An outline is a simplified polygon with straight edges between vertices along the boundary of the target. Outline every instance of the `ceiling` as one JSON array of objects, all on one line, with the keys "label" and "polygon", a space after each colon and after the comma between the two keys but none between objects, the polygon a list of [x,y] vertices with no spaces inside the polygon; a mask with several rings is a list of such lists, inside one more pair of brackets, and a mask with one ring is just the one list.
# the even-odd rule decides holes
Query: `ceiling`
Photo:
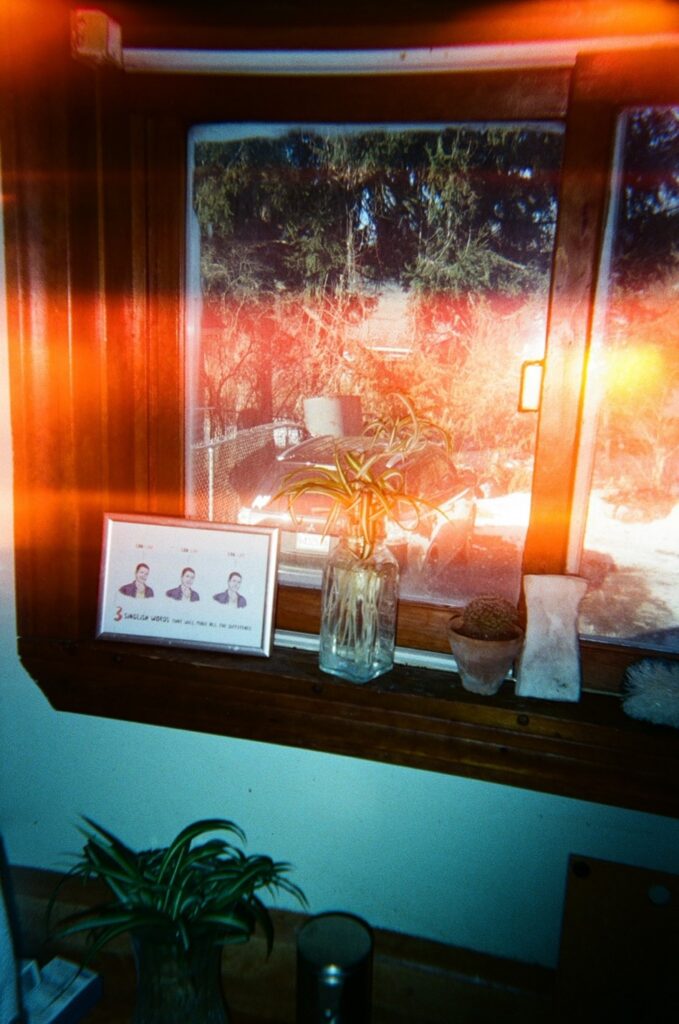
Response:
[{"label": "ceiling", "polygon": [[232,47],[297,47],[314,46],[334,48],[439,45],[600,36],[679,32],[679,6],[670,0],[480,0],[344,0],[260,0],[255,5],[244,0],[162,0],[156,3],[151,0],[102,0],[98,3],[71,2],[70,6],[95,7],[105,12],[122,26],[124,46],[137,47],[227,48]]}]

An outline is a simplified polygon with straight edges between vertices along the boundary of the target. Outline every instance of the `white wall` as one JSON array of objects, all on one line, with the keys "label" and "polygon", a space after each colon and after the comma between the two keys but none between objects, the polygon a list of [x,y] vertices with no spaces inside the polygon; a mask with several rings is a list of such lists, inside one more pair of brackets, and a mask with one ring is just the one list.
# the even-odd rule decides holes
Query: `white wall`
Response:
[{"label": "white wall", "polygon": [[11,447],[6,329],[0,265],[0,827],[11,863],[58,869],[66,865],[65,853],[79,848],[78,815],[86,813],[140,848],[166,842],[187,822],[206,816],[225,816],[237,821],[249,835],[248,849],[293,862],[295,879],[305,890],[315,913],[332,907],[359,913],[373,924],[492,953],[555,966],[557,958],[567,859],[570,851],[679,873],[679,821],[415,770],[313,752],[54,712],[21,666],[16,655],[12,532]]}]

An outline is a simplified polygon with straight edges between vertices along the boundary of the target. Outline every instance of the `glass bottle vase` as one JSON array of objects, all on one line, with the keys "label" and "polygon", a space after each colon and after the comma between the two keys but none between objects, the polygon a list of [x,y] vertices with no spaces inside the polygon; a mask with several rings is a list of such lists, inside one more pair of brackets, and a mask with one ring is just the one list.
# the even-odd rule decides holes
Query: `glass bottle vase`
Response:
[{"label": "glass bottle vase", "polygon": [[213,934],[208,934],[192,937],[187,950],[178,939],[158,932],[133,935],[133,944],[137,978],[136,1000],[132,1024],[229,1024],[229,1017],[222,990],[221,979],[222,946],[215,945]]},{"label": "glass bottle vase", "polygon": [[356,683],[365,683],[393,668],[398,597],[399,570],[397,560],[383,543],[377,543],[370,555],[361,558],[357,553],[358,545],[350,538],[343,538],[330,555],[324,569],[322,590],[319,665],[321,670]]}]

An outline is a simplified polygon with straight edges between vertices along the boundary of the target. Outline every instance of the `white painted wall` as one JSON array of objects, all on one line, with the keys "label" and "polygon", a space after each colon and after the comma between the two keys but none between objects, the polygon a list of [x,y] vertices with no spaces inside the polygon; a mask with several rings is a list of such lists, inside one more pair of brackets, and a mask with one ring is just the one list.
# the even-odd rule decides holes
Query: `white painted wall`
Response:
[{"label": "white painted wall", "polygon": [[65,854],[81,845],[75,826],[80,813],[88,814],[139,848],[166,842],[186,823],[204,816],[228,816],[248,832],[250,852],[263,852],[295,864],[294,879],[306,890],[313,913],[332,908],[356,912],[374,924],[495,954],[556,966],[567,860],[571,852],[679,873],[679,821],[490,784],[320,753],[54,712],[21,666],[16,656],[12,526],[11,447],[5,308],[0,265],[0,827],[11,863],[56,869],[66,866]]}]

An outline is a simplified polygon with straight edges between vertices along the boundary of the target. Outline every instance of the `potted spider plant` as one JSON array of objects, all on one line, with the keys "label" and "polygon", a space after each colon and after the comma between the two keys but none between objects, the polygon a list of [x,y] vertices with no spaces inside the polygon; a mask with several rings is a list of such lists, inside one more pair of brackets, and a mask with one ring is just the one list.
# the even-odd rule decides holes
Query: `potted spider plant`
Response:
[{"label": "potted spider plant", "polygon": [[69,878],[103,881],[110,891],[111,899],[60,920],[52,935],[62,938],[83,932],[89,933],[87,961],[108,943],[126,932],[131,936],[137,974],[137,996],[132,1024],[228,1024],[229,1017],[221,986],[221,957],[224,946],[247,942],[259,924],[263,929],[269,952],[274,939],[270,914],[257,894],[260,890],[289,893],[305,906],[303,891],[287,878],[289,865],[261,855],[248,856],[237,846],[215,833],[222,833],[245,842],[245,835],[235,823],[222,819],[203,819],[184,828],[167,847],[136,852],[90,818],[83,818],[88,827],[79,829],[87,840],[72,869],[63,877],[50,902],[50,917],[61,885]]},{"label": "potted spider plant", "polygon": [[407,466],[413,455],[432,441],[449,442],[443,429],[418,417],[408,399],[398,395],[406,410],[401,417],[373,422],[360,437],[334,439],[331,462],[308,465],[288,474],[276,498],[286,495],[292,523],[299,526],[294,506],[303,496],[316,495],[330,500],[322,536],[338,531],[341,538],[325,563],[322,580],[319,667],[324,671],[357,683],[365,683],[393,668],[399,580],[399,563],[386,544],[386,525],[390,521],[407,530],[416,529],[422,510],[435,508],[424,495],[410,493],[407,487]]}]

